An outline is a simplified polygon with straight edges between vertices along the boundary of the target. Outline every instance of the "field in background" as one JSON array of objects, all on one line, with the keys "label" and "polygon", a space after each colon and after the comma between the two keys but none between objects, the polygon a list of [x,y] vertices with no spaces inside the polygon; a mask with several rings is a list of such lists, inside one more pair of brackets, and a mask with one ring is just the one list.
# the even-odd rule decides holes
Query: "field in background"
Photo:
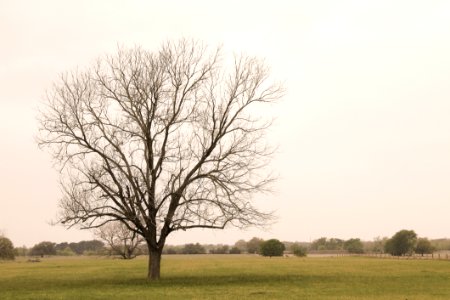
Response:
[{"label": "field in background", "polygon": [[403,299],[450,299],[450,261],[414,260],[391,260],[365,257],[291,258],[268,258],[246,255],[165,255],[162,264],[162,281],[148,283],[145,279],[147,267],[147,257],[141,257],[128,261],[115,259],[87,257],[45,258],[40,262],[32,263],[22,259],[14,262],[0,262],[0,299]]}]

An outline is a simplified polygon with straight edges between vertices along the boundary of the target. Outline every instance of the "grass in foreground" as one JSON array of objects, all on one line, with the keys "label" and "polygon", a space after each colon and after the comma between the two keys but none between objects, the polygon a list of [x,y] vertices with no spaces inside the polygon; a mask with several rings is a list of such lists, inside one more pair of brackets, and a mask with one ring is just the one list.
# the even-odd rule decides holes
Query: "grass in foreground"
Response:
[{"label": "grass in foreground", "polygon": [[32,263],[21,261],[0,263],[0,299],[203,299],[410,299],[450,299],[450,261],[392,260],[355,257],[323,258],[265,258],[256,256],[236,255],[191,255],[169,256],[165,255],[162,264],[162,279],[158,282],[147,282],[145,278],[147,269],[147,259],[143,257],[130,261],[83,257],[63,258],[48,258],[39,263]]}]

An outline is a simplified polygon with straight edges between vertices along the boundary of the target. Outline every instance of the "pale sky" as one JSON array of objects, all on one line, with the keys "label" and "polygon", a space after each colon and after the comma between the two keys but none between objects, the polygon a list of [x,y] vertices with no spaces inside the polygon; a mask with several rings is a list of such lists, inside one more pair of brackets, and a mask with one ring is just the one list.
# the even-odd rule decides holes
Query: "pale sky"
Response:
[{"label": "pale sky", "polygon": [[263,57],[272,69],[273,77],[285,83],[286,95],[273,111],[278,120],[270,135],[270,143],[280,147],[271,167],[280,175],[275,194],[258,198],[259,207],[275,211],[279,221],[266,231],[261,229],[182,232],[169,236],[167,243],[230,243],[255,236],[295,241],[309,241],[323,236],[347,239],[353,237],[371,240],[377,236],[389,236],[401,229],[411,229],[428,238],[450,237],[450,62],[450,1],[221,1],[139,1],[32,1],[0,0],[0,229],[16,246],[33,244],[45,240],[57,242],[92,239],[90,232],[48,225],[56,216],[59,195],[58,176],[47,153],[38,149],[34,139],[37,132],[37,109],[46,91],[61,72],[89,66],[99,55],[116,52],[117,46],[140,46],[155,50],[162,41],[184,37],[198,39],[213,47],[222,43],[226,51]]}]

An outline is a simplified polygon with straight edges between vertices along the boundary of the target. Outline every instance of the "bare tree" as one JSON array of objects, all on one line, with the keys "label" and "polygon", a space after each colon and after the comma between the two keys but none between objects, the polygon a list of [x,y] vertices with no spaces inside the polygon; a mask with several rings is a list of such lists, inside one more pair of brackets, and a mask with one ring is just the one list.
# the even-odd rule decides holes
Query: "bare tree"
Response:
[{"label": "bare tree", "polygon": [[269,172],[264,172],[274,150],[266,144],[265,133],[271,122],[259,107],[275,101],[283,94],[280,85],[268,83],[268,69],[259,59],[243,56],[236,57],[231,64],[224,63],[220,49],[212,51],[198,42],[183,40],[163,44],[159,51],[151,52],[138,48],[118,51],[117,55],[102,57],[91,69],[64,74],[48,94],[48,105],[40,113],[39,145],[48,147],[61,168],[61,183],[64,193],[60,202],[62,223],[69,226],[78,225],[82,228],[95,228],[112,221],[119,221],[145,239],[150,253],[148,279],[159,279],[161,254],[168,235],[173,231],[200,228],[223,229],[226,225],[245,226],[266,224],[272,214],[259,211],[252,203],[252,197],[255,193],[267,191],[274,179]]},{"label": "bare tree", "polygon": [[102,226],[95,229],[94,234],[99,238],[105,242],[112,249],[112,254],[116,254],[120,255],[124,259],[131,259],[136,257],[136,251],[139,245],[144,242],[144,238],[136,232],[129,229],[130,226],[126,226],[123,222],[116,221],[112,221],[107,223]]}]

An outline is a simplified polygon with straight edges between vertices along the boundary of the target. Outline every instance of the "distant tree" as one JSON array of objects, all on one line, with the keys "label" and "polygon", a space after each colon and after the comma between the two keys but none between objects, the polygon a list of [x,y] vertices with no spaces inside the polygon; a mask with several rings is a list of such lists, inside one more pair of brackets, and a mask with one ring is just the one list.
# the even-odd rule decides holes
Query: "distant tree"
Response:
[{"label": "distant tree", "polygon": [[327,238],[325,237],[321,237],[321,238],[314,240],[311,245],[311,249],[314,250],[325,250],[326,248]]},{"label": "distant tree", "polygon": [[389,254],[399,256],[403,254],[397,254],[394,247],[393,241],[392,239],[388,239],[385,244],[384,247],[384,252]]},{"label": "distant tree", "polygon": [[364,251],[364,249],[363,244],[359,238],[352,238],[344,242],[344,249],[348,251],[350,253],[363,253]]},{"label": "distant tree", "polygon": [[166,245],[163,251],[163,254],[179,254],[181,253],[181,249],[180,251],[176,246]]},{"label": "distant tree", "polygon": [[141,255],[148,256],[149,254],[147,245],[145,245],[145,242],[144,244],[140,244],[137,248],[136,253],[137,255]]},{"label": "distant tree", "polygon": [[204,247],[198,243],[195,244],[191,243],[190,244],[186,244],[182,250],[182,253],[185,254],[202,254],[206,253],[206,251]]},{"label": "distant tree", "polygon": [[291,245],[291,250],[294,255],[300,257],[305,257],[307,255],[307,251],[306,247],[303,246],[297,243],[295,243]]},{"label": "distant tree", "polygon": [[14,248],[14,252],[16,256],[26,256],[28,255],[28,251],[29,251],[27,247],[25,246],[21,246],[23,247],[16,247]]},{"label": "distant tree", "polygon": [[95,230],[95,235],[106,243],[111,249],[113,254],[120,255],[124,259],[131,259],[136,257],[137,252],[139,245],[143,243],[144,241],[143,237],[138,234],[134,231],[129,230],[130,226],[126,226],[123,222],[113,221],[103,225]]},{"label": "distant tree", "polygon": [[343,250],[344,246],[344,240],[336,238],[330,238],[327,243],[327,250]]},{"label": "distant tree", "polygon": [[239,254],[241,253],[241,249],[235,246],[233,247],[229,250],[229,254]]},{"label": "distant tree", "polygon": [[434,239],[430,241],[435,249],[436,250],[440,251],[445,250],[450,250],[450,239],[442,238],[440,239]]},{"label": "distant tree", "polygon": [[[61,242],[63,243],[59,243],[55,245],[55,249],[57,252],[62,251],[67,248],[70,248],[69,243],[65,242]],[[72,249],[70,250],[73,252],[75,252]]]},{"label": "distant tree", "polygon": [[84,244],[82,244],[78,242],[73,242],[69,243],[69,246],[73,252],[74,252],[78,255],[82,255],[85,250],[84,248]]},{"label": "distant tree", "polygon": [[399,230],[392,238],[388,239],[385,245],[385,251],[390,254],[394,256],[401,256],[407,254],[412,254],[416,244],[417,240],[417,234],[412,230]]},{"label": "distant tree", "polygon": [[234,245],[234,247],[238,248],[240,250],[240,254],[241,253],[247,252],[247,242],[245,240],[241,239],[237,241]]},{"label": "distant tree", "polygon": [[177,253],[176,249],[172,248],[168,248],[166,251],[166,254],[177,254]]},{"label": "distant tree", "polygon": [[[73,242],[69,244],[69,246],[72,250],[74,252],[79,255],[81,255],[87,253],[99,253],[97,254],[103,253],[104,245],[104,243],[98,240],[89,240],[87,241]],[[62,247],[65,248],[65,246]],[[64,242],[63,245],[65,244]]]},{"label": "distant tree", "polygon": [[219,245],[209,251],[211,252],[209,253],[214,254],[225,254],[229,253],[229,246],[227,245]]},{"label": "distant tree", "polygon": [[322,237],[312,242],[314,243],[311,244],[311,249],[314,250],[343,250],[344,242],[344,241],[340,239],[334,238],[327,239],[326,237]]},{"label": "distant tree", "polygon": [[64,256],[73,256],[77,254],[68,246],[62,249],[60,248],[59,247],[56,251],[57,255]]},{"label": "distant tree", "polygon": [[283,243],[276,239],[271,239],[262,243],[260,247],[260,251],[261,255],[266,256],[272,257],[273,256],[282,256],[285,249],[285,247]]},{"label": "distant tree", "polygon": [[377,253],[381,253],[385,252],[385,245],[388,239],[387,237],[382,237],[378,236],[373,239],[374,240],[370,242],[366,242],[365,249],[365,251]]},{"label": "distant tree", "polygon": [[427,254],[433,253],[434,249],[434,248],[431,243],[427,238],[419,238],[417,241],[416,247],[415,248],[415,252],[422,255]]},{"label": "distant tree", "polygon": [[248,241],[247,244],[247,252],[251,254],[259,253],[259,252],[261,245],[264,241],[265,240],[255,237],[254,237]]},{"label": "distant tree", "polygon": [[0,235],[0,260],[14,260],[15,256],[14,247],[12,242],[11,241],[11,240],[4,236]]},{"label": "distant tree", "polygon": [[39,256],[43,257],[46,255],[56,255],[55,243],[54,243],[47,241],[43,241],[45,242],[41,242],[33,246],[30,251],[30,255],[33,256]]}]

